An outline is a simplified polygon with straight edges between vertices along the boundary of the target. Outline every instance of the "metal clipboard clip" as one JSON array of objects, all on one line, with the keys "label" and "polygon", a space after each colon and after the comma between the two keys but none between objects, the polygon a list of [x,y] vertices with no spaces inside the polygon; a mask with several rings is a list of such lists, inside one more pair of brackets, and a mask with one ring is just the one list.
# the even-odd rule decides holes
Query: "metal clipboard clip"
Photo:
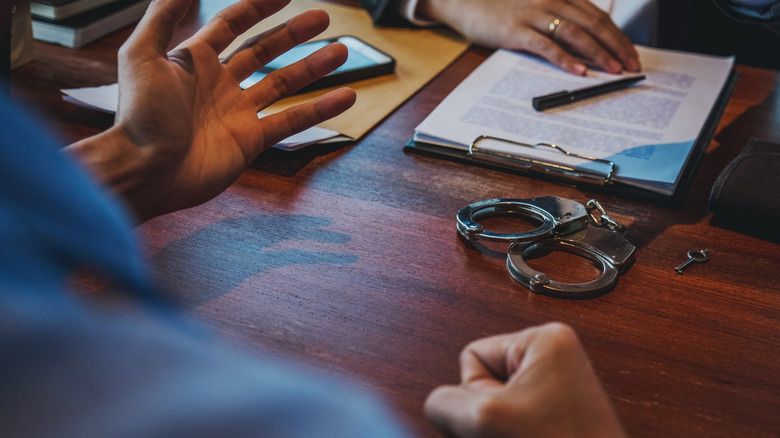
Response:
[{"label": "metal clipboard clip", "polygon": [[[602,186],[612,183],[612,177],[615,172],[616,164],[612,161],[569,152],[557,145],[549,143],[538,143],[534,145],[487,135],[480,135],[469,145],[468,154],[474,160],[506,166],[530,173],[537,173],[551,176],[553,178],[563,179],[583,183],[595,184]],[[547,147],[559,152],[566,156],[601,163],[608,167],[606,173],[588,169],[582,169],[558,163],[548,162],[535,158],[523,156],[522,154],[509,153],[491,149],[479,148],[479,143],[488,140],[496,141],[527,148]]]}]

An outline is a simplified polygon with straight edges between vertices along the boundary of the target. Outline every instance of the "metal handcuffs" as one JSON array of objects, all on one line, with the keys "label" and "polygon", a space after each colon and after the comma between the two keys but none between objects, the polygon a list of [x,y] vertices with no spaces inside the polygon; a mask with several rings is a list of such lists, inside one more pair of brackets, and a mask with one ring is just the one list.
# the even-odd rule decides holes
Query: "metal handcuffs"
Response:
[{"label": "metal handcuffs", "polygon": [[[467,240],[474,241],[481,239],[496,241],[511,242],[507,258],[507,268],[513,279],[536,293],[567,297],[579,297],[598,294],[607,291],[617,283],[618,276],[629,268],[634,258],[635,247],[625,238],[626,230],[616,222],[610,219],[597,201],[591,199],[585,206],[569,199],[548,196],[529,199],[492,199],[474,203],[463,208],[457,213],[457,228],[460,235]],[[549,276],[530,267],[524,260],[527,256],[542,248],[562,250],[580,255],[601,265],[602,274],[595,280],[583,283],[565,283],[552,280]],[[484,229],[478,221],[499,215],[507,215],[535,219],[542,224],[530,232],[511,234],[494,233]]]}]

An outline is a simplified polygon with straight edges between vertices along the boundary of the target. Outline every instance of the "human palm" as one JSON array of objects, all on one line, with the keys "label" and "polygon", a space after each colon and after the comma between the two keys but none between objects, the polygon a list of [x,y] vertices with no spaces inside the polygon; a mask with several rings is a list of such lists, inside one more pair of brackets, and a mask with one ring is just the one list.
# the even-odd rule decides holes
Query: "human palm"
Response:
[{"label": "human palm", "polygon": [[191,0],[162,0],[153,3],[136,30],[119,52],[119,105],[115,125],[99,139],[111,153],[97,153],[89,145],[89,138],[75,149],[98,173],[106,182],[124,196],[141,220],[172,211],[193,206],[212,198],[229,186],[259,153],[291,135],[341,113],[354,103],[355,95],[351,89],[339,89],[308,102],[260,119],[257,112],[333,70],[346,60],[346,48],[339,44],[330,45],[301,61],[274,73],[244,91],[238,84],[258,68],[292,47],[321,33],[328,25],[328,15],[322,10],[311,10],[299,15],[286,23],[250,39],[224,60],[218,56],[238,36],[257,22],[271,15],[286,5],[289,0],[244,0],[225,9],[193,36],[166,53],[175,25],[188,9]]}]

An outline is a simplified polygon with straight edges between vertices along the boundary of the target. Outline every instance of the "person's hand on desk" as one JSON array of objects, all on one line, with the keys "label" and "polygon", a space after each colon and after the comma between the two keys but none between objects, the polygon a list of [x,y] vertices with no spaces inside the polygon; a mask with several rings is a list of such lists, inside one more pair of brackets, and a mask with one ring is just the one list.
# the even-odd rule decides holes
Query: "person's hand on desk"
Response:
[{"label": "person's hand on desk", "polygon": [[340,114],[354,104],[355,94],[351,89],[340,89],[280,113],[258,119],[257,112],[336,68],[346,60],[348,50],[340,43],[327,46],[304,60],[276,72],[244,91],[238,84],[258,68],[292,47],[321,33],[329,24],[327,13],[321,10],[308,11],[244,44],[221,63],[218,56],[235,38],[255,24],[284,7],[290,0],[245,0],[227,7],[196,34],[167,53],[174,29],[191,4],[191,0],[159,0],[152,3],[144,18],[119,52],[119,106],[114,126],[105,132],[72,145],[67,148],[89,166],[100,179],[127,201],[140,221],[169,212],[197,205],[210,199],[228,187],[259,153],[291,135]]},{"label": "person's hand on desk", "polygon": [[588,67],[576,57],[584,59],[590,64],[611,73],[618,73],[624,70],[637,71],[641,68],[637,53],[630,41],[612,21],[608,15],[587,0],[499,0],[488,2],[480,0],[420,0],[417,6],[417,16],[448,25],[476,44],[492,48],[500,47],[527,51],[539,55],[566,71],[583,76]]},{"label": "person's hand on desk", "polygon": [[558,437],[573,436],[624,437],[625,433],[574,331],[561,323],[551,323],[517,332],[478,340],[467,346],[461,354],[461,384],[439,387],[432,392],[426,402],[426,414],[435,427],[449,436],[478,438],[487,437]]}]

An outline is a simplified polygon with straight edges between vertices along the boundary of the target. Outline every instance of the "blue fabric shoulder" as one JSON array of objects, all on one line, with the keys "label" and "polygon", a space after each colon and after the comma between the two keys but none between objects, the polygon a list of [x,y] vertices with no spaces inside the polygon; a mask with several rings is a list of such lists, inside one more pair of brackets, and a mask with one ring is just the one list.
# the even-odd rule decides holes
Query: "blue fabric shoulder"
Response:
[{"label": "blue fabric shoulder", "polygon": [[[150,294],[152,290],[146,268],[133,234],[131,222],[120,205],[95,184],[84,170],[61,150],[62,145],[51,136],[40,122],[35,122],[23,105],[9,100],[7,95],[0,94],[0,285],[25,284],[33,290],[43,291],[61,288],[64,278],[75,269],[87,267],[98,271],[139,294]],[[14,289],[5,287],[0,294]]]},{"label": "blue fabric shoulder", "polygon": [[0,420],[4,436],[169,436],[205,437],[216,436],[332,437],[347,438],[357,437],[395,438],[407,435],[384,404],[343,378],[330,378],[305,372],[302,367],[273,358],[243,354],[227,348],[212,337],[200,335],[143,307],[103,313],[80,304],[67,293],[65,281],[71,270],[85,266],[95,267],[132,290],[152,290],[126,215],[93,182],[21,108],[0,96],[0,350],[10,354],[0,355]]}]

